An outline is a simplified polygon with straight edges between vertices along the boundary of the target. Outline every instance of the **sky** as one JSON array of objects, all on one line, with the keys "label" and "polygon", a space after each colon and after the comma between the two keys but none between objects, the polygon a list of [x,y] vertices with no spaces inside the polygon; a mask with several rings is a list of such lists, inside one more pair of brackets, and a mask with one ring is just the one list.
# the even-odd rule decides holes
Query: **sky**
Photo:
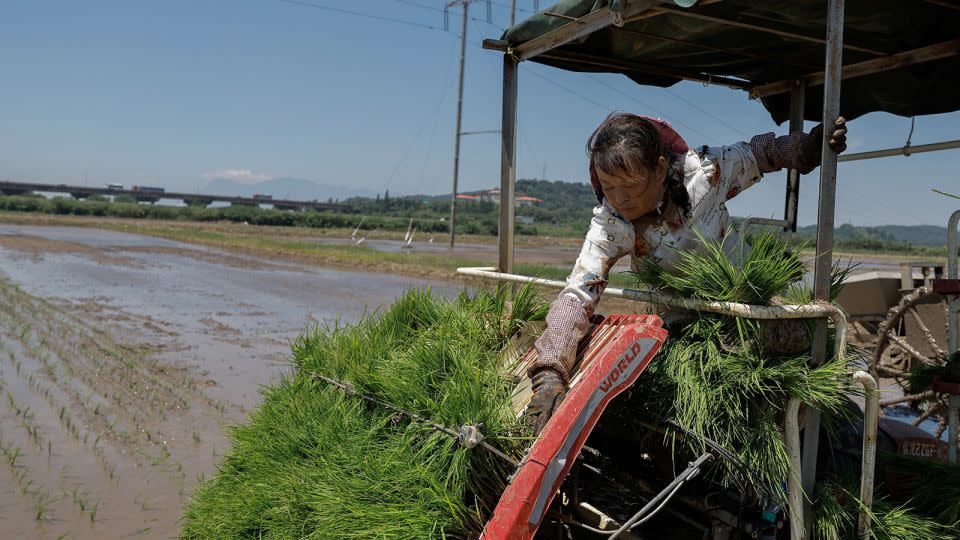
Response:
[{"label": "sky", "polygon": [[[175,191],[199,191],[213,177],[228,177],[246,182],[287,177],[393,194],[450,193],[453,165],[460,7],[451,8],[446,31],[442,3],[435,0],[372,0],[365,2],[321,0],[1,0],[0,5],[0,179],[96,185],[111,183],[160,185]],[[575,74],[528,62],[521,65],[519,77],[518,177],[587,182],[584,142],[598,123],[614,109],[670,120],[691,146],[730,144],[767,131],[785,134],[786,126],[776,126],[759,102],[748,100],[744,92],[686,82],[667,89],[640,86],[619,75]],[[839,165],[837,224],[944,224],[959,202],[931,192],[931,187],[960,192],[960,173],[953,170],[960,153],[956,150]],[[492,2],[492,23],[487,23],[485,2],[473,3],[467,37],[463,131],[499,129],[502,55],[480,48],[481,39],[499,37],[508,22],[509,0]],[[462,137],[460,191],[487,189],[499,185],[499,135],[483,134]],[[903,146],[910,128],[910,119],[875,112],[851,122],[848,152]],[[735,216],[782,217],[785,173],[773,173],[729,204]],[[917,117],[913,145],[960,138],[959,113]],[[802,179],[799,224],[816,223],[818,170]],[[533,0],[517,0],[519,20],[532,14]]]}]

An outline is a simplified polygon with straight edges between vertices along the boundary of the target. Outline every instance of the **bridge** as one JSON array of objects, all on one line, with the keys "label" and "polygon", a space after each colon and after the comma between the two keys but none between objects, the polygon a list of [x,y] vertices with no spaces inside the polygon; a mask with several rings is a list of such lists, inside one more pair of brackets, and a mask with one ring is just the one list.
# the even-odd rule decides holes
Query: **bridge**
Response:
[{"label": "bridge", "polygon": [[272,205],[275,209],[297,211],[310,209],[318,211],[329,210],[348,212],[352,211],[352,206],[344,204],[269,198],[265,196],[257,197],[250,197],[173,192],[151,188],[130,189],[106,187],[102,188],[61,184],[49,184],[7,181],[0,181],[0,192],[4,195],[21,195],[38,192],[65,193],[76,199],[83,199],[95,195],[108,196],[129,195],[139,202],[155,203],[161,199],[181,200],[186,204],[192,206],[207,206],[214,202],[230,203],[230,205],[255,207],[262,205]]}]

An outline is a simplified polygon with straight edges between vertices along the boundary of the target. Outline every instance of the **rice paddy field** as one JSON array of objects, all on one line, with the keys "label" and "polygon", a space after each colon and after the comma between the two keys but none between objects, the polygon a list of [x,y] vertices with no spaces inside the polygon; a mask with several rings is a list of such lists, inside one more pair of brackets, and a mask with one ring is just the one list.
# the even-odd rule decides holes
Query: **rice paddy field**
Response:
[{"label": "rice paddy field", "polygon": [[[305,327],[336,320],[356,321],[366,308],[391,303],[398,292],[412,286],[426,287],[427,282],[392,276],[331,271],[127,233],[79,228],[0,226],[0,538],[35,539],[172,538],[179,534],[184,509],[199,479],[211,476],[229,445],[225,432],[260,402],[259,388],[289,371],[290,344]],[[343,291],[342,282],[351,278],[363,292]],[[437,285],[436,294],[454,295],[458,287]]]}]

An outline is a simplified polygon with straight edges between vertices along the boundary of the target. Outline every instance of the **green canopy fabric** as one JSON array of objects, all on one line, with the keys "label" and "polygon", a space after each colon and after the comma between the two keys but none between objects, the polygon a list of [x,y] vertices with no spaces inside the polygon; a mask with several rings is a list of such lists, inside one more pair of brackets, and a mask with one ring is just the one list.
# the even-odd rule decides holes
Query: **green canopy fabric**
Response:
[{"label": "green canopy fabric", "polygon": [[[827,2],[822,0],[780,0],[764,1],[727,0],[701,3],[686,9],[666,1],[660,5],[672,11],[599,30],[578,41],[561,46],[556,51],[631,63],[631,67],[604,65],[546,55],[530,60],[570,71],[622,73],[639,84],[668,87],[682,80],[676,72],[691,73],[703,78],[722,77],[741,79],[751,86],[793,79],[823,70],[825,59],[825,44],[771,33],[730,23],[742,23],[823,40],[825,36]],[[960,38],[960,3],[955,0],[850,0],[846,1],[843,65],[861,62]],[[840,111],[848,120],[876,110],[904,116],[949,112],[960,109],[960,55],[843,80]],[[609,0],[565,0],[509,28],[501,39],[515,47],[561,26],[610,4]],[[789,92],[760,99],[777,124],[789,119]],[[810,86],[806,92],[805,119],[818,121],[822,113],[823,86]],[[698,19],[689,15],[701,15],[730,22]]]}]

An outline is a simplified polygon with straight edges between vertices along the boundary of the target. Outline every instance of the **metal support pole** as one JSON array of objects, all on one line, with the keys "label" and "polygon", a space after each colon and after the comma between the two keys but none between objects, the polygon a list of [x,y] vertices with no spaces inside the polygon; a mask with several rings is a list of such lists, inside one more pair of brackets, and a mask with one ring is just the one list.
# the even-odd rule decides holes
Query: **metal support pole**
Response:
[{"label": "metal support pole", "polygon": [[872,506],[873,498],[879,412],[879,391],[877,382],[872,375],[864,371],[859,370],[853,373],[853,380],[862,385],[865,393],[864,424],[861,467],[860,498],[862,506],[858,519],[858,535],[861,540],[870,540],[871,515],[867,510]]},{"label": "metal support pole", "polygon": [[785,413],[784,440],[790,461],[790,473],[787,479],[788,485],[788,512],[790,527],[790,540],[798,540],[804,538],[804,525],[802,517],[803,511],[803,492],[799,476],[801,460],[801,452],[798,419],[799,408],[801,404],[799,399],[791,397],[787,402]]},{"label": "metal support pole", "polygon": [[462,112],[464,79],[465,57],[465,53],[468,19],[468,11],[469,1],[462,2],[463,9],[460,54],[460,63],[457,106],[454,160],[454,168],[452,184],[451,205],[449,226],[450,238],[450,247],[453,248],[455,243],[456,211],[460,150]]},{"label": "metal support pole", "polygon": [[[836,194],[837,154],[829,147],[827,133],[839,115],[844,15],[844,0],[829,0],[827,9],[826,48],[823,111],[824,135],[822,145],[817,237],[814,280],[814,301],[829,302],[830,292]],[[802,470],[802,485],[805,493],[804,522],[807,531],[811,530],[812,513],[811,509],[814,493],[819,445],[820,411],[813,407],[808,407],[805,425]],[[815,365],[822,364],[826,358],[827,330],[826,323],[821,321],[817,325],[813,344],[812,357]],[[846,328],[835,328],[836,333],[844,333]]]},{"label": "metal support pole", "polygon": [[885,157],[903,156],[908,157],[914,154],[946,150],[956,149],[960,148],[960,140],[952,140],[929,144],[919,145],[910,145],[901,147],[847,154],[844,154],[838,158],[838,162],[846,162],[880,158]]},{"label": "metal support pole", "polygon": [[949,429],[948,432],[949,441],[948,452],[948,458],[950,463],[956,464],[958,457],[958,443],[957,438],[960,431],[960,418],[958,418],[958,409],[960,409],[960,396],[955,395],[951,395],[949,399],[948,420]]},{"label": "metal support pole", "polygon": [[[799,171],[795,169],[790,169],[787,176],[784,219],[788,224],[783,231],[792,233],[796,232],[800,177]],[[790,92],[790,112],[789,129],[791,133],[804,130],[804,115],[806,82],[801,80]]]},{"label": "metal support pole", "polygon": [[[951,463],[958,463],[958,436],[960,436],[960,418],[958,418],[958,408],[960,408],[960,396],[951,395],[949,399],[948,420],[949,453],[948,458]],[[948,223],[948,263],[947,267],[949,279],[958,279],[960,272],[958,268],[958,226],[960,226],[960,211],[956,211],[950,217]],[[949,349],[950,355],[960,350],[960,329],[958,323],[958,311],[960,311],[960,298],[953,296],[948,300],[948,328]]]},{"label": "metal support pole", "polygon": [[514,195],[516,171],[516,134],[518,79],[518,62],[510,55],[506,53],[503,57],[503,95],[501,141],[501,193],[498,235],[498,267],[501,272],[511,273],[513,268],[515,215],[514,210],[515,199]]},{"label": "metal support pole", "polygon": [[515,22],[516,4],[516,0],[511,0],[510,9],[509,29],[510,28],[514,27]]},{"label": "metal support pole", "polygon": [[[960,275],[960,269],[958,269],[958,249],[960,249],[960,239],[958,239],[958,227],[960,227],[960,209],[951,215],[948,222],[948,254],[947,277],[950,279],[957,279]],[[948,304],[948,338],[949,352],[952,354],[960,349],[960,324],[958,324],[958,311],[960,311],[960,298],[956,297],[952,297]]]}]

